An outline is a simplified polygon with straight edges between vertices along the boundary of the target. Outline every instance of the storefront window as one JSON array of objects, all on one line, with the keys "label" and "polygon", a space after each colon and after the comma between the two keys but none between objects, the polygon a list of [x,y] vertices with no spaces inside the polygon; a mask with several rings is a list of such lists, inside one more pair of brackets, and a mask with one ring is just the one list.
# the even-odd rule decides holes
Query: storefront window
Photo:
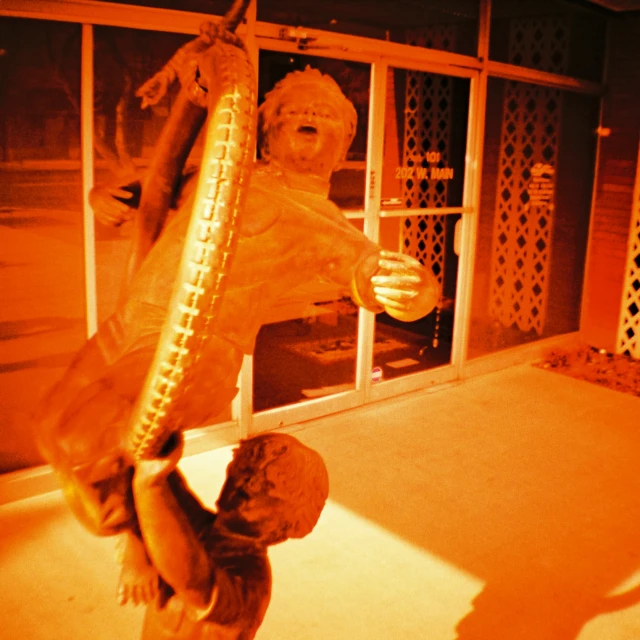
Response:
[{"label": "storefront window", "polygon": [[320,3],[309,0],[300,0],[285,2],[274,0],[258,0],[257,11],[259,21],[288,25],[291,29],[283,28],[281,38],[286,39],[300,40],[301,44],[311,50],[320,43],[305,40],[300,31],[309,28],[323,30],[475,56],[477,52],[477,41],[479,0],[424,0],[417,2],[410,0],[388,0],[372,2],[368,0],[355,0],[339,3]]},{"label": "storefront window", "polygon": [[381,209],[388,211],[399,209],[418,209],[462,206],[470,81],[466,79],[405,69],[390,68],[388,72],[385,121]]},{"label": "storefront window", "polygon": [[[386,120],[383,158],[380,238],[383,248],[408,254],[416,258],[432,272],[442,290],[442,294],[433,312],[423,319],[412,323],[400,323],[384,313],[377,316],[374,349],[374,362],[385,380],[450,363],[458,262],[458,248],[454,242],[460,214],[437,214],[432,210],[461,206],[464,180],[468,109],[470,83],[468,79],[390,67],[387,79]],[[421,210],[431,210],[419,216]]]},{"label": "storefront window", "polygon": [[[314,281],[289,290],[278,301],[258,336],[254,356],[254,409],[258,411],[354,389],[357,348],[358,307],[351,301],[348,288],[319,277]],[[366,147],[367,136],[370,69],[368,65],[330,59],[263,51],[260,56],[259,104],[277,82],[293,71],[303,70],[308,65],[333,78],[354,105],[358,116],[357,130],[343,169],[333,174],[329,198],[342,209],[362,209],[364,204]],[[362,230],[362,220],[356,220],[350,223]]]},{"label": "storefront window", "polygon": [[[179,48],[194,37],[189,35],[96,26],[94,34],[95,85],[94,102],[94,128],[96,157],[95,168],[95,183],[98,188],[110,185],[126,185],[138,180],[143,180],[156,150],[156,144],[174,103],[180,87],[178,83],[174,83],[163,98],[155,105],[142,109],[137,90],[169,61]],[[116,225],[102,222],[96,215],[96,271],[99,320],[103,321],[114,312],[123,286],[131,242],[134,219]],[[198,167],[202,158],[204,133],[200,133],[185,165],[186,173]],[[213,422],[222,422],[231,419],[231,410],[229,406]],[[177,275],[177,265],[167,265],[167,278]]]},{"label": "storefront window", "polygon": [[491,14],[490,59],[538,70],[566,75],[599,82],[602,77],[606,32],[606,19],[601,10],[561,0],[539,0],[535,2],[522,2],[518,0],[493,0]]},{"label": "storefront window", "polygon": [[[25,426],[35,402],[34,389],[46,390],[60,377],[86,338],[85,272],[80,145],[81,25],[2,17],[0,24],[0,284],[3,295],[0,316],[0,399],[3,435],[0,472],[41,462]],[[593,177],[598,98],[538,85],[492,78],[489,82],[468,358],[475,357],[578,329]],[[376,316],[373,352],[377,379],[388,379],[448,364],[451,360],[466,156],[470,79],[390,66],[387,77],[382,176],[379,239],[382,247],[414,256],[433,272],[443,292],[433,313],[414,323],[399,323],[383,313]],[[365,213],[371,65],[339,59],[342,49],[327,50],[323,31],[378,40],[382,56],[386,41],[476,57],[480,0],[387,0],[321,4],[307,0],[289,1],[257,0],[257,19],[284,41],[299,43],[296,54],[262,50],[259,55],[258,102],[288,73],[310,65],[331,76],[354,105],[358,118],[355,137],[342,168],[332,175],[329,198],[348,214],[347,224],[362,231]],[[253,402],[256,412],[355,389],[358,311],[346,288],[319,278],[305,287],[291,287],[278,301],[258,335],[255,349]],[[134,92],[194,35],[94,26],[94,119],[95,185],[121,185],[144,175],[177,93],[177,86],[159,104],[143,110]],[[598,10],[559,0],[534,2],[492,1],[490,60],[600,82],[605,51],[606,17]],[[132,232],[131,222],[115,226],[96,221],[95,232],[98,320],[103,321],[115,310],[123,280]],[[231,7],[231,0],[133,0],[133,6],[222,15]],[[198,141],[189,162],[198,162],[202,148]]]},{"label": "storefront window", "polygon": [[599,99],[546,87],[491,78],[488,93],[481,207],[478,228],[469,352],[472,357],[578,329],[589,221]]},{"label": "storefront window", "polygon": [[[377,379],[391,379],[404,375],[430,369],[450,363],[451,357],[458,263],[458,248],[456,244],[456,226],[462,214],[449,214],[430,216],[414,216],[401,219],[395,218],[382,219],[380,229],[380,244],[384,249],[409,254],[418,259],[431,270],[441,289],[441,295],[434,310],[425,317],[414,322],[399,322],[384,312],[376,316],[374,346],[374,367],[378,368]],[[415,228],[417,233],[408,233],[411,227]]]},{"label": "storefront window", "polygon": [[[179,88],[177,83],[170,87],[168,94],[156,105],[141,109],[141,98],[135,95],[137,90],[163,66],[182,45],[194,37],[187,35],[97,26],[94,30],[94,133],[95,167],[94,183],[99,188],[107,186],[120,186],[142,179],[154,152],[155,145]],[[96,216],[95,236],[98,321],[106,319],[114,310],[124,276],[133,224],[133,220],[119,224],[105,223],[101,217]]]},{"label": "storefront window", "polygon": [[81,30],[79,25],[31,20],[0,18],[0,209],[0,390],[2,443],[0,447],[0,472],[41,463],[29,427],[31,414],[41,394],[58,379],[86,337],[82,197],[80,154],[79,95]]},{"label": "storefront window", "polygon": [[[253,402],[255,412],[355,389],[357,344],[358,307],[351,301],[349,289],[319,280],[288,291],[272,309],[258,335],[254,355],[254,389]],[[362,221],[353,221],[356,228],[362,228]]]}]

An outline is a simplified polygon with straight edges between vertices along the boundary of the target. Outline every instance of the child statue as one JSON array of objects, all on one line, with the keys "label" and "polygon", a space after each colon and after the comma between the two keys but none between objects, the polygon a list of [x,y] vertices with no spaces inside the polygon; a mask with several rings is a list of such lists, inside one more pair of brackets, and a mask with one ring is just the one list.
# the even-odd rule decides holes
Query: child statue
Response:
[{"label": "child statue", "polygon": [[[254,168],[238,230],[239,237],[220,309],[203,336],[201,355],[188,373],[187,390],[170,410],[175,433],[161,454],[150,460],[133,461],[124,447],[130,414],[149,370],[168,309],[194,196],[187,181],[182,186],[179,203],[133,277],[114,314],[101,325],[45,399],[37,423],[39,447],[61,479],[65,495],[78,518],[93,532],[103,535],[123,533],[126,538],[119,592],[120,602],[148,603],[144,638],[253,638],[269,600],[270,578],[265,546],[308,533],[318,518],[328,492],[326,470],[319,455],[284,434],[266,434],[242,442],[237,450],[214,514],[203,508],[175,467],[181,453],[181,430],[205,424],[228,405],[237,392],[236,382],[244,354],[252,354],[256,336],[271,307],[291,289],[319,277],[344,287],[359,306],[406,321],[417,320],[432,311],[440,294],[433,274],[410,256],[383,250],[357,230],[328,198],[330,176],[345,159],[356,130],[356,111],[332,78],[312,69],[290,73],[268,94],[260,109],[263,162]],[[105,218],[118,225],[120,211],[127,215],[136,213],[118,205]]]}]

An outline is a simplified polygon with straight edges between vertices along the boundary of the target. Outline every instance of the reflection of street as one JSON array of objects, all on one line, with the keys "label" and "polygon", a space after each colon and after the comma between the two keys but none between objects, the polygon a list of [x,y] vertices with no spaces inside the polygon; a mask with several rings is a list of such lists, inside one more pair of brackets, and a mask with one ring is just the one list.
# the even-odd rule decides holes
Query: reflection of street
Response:
[{"label": "reflection of street", "polygon": [[[2,296],[0,312],[0,426],[3,436],[0,452],[0,472],[41,462],[30,439],[28,418],[39,397],[58,378],[86,337],[83,232],[80,169],[58,169],[54,167],[33,169],[0,169],[0,289]],[[113,240],[99,241],[96,246],[98,269],[104,273],[114,261]]]}]

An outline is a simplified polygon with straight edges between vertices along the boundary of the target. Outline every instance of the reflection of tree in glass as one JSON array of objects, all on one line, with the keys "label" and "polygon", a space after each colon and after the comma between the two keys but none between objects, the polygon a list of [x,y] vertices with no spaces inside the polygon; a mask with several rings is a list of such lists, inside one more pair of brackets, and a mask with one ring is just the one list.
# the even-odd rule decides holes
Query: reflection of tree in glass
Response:
[{"label": "reflection of tree in glass", "polygon": [[[63,91],[68,101],[71,113],[77,121],[80,115],[80,71],[78,63],[78,53],[81,49],[81,33],[76,28],[70,31],[55,29],[57,30],[45,30],[45,45],[48,62],[52,72],[52,76]],[[96,150],[113,171],[118,167],[118,157],[101,136],[94,136],[94,145]]]},{"label": "reflection of tree in glass", "polygon": [[[0,48],[3,52],[0,61],[0,140],[3,161],[66,158],[78,152],[77,116],[70,111],[65,93],[56,78],[46,52],[46,42],[49,37],[69,38],[78,33],[80,27],[74,24],[7,18],[1,18],[0,23]],[[71,68],[71,73],[79,67],[78,49]]]},{"label": "reflection of tree in glass", "polygon": [[[160,104],[151,110],[143,111],[140,107],[140,99],[135,96],[136,90],[163,65],[176,49],[189,40],[191,36],[142,31],[122,28],[96,27],[94,31],[94,111],[96,118],[94,130],[94,147],[111,172],[118,177],[132,173],[134,168],[132,159],[142,157],[145,147],[152,148],[162,123],[147,127],[144,123],[157,118],[162,121],[168,116],[170,102],[175,98],[176,89]],[[47,41],[47,52],[55,77],[64,91],[71,108],[76,115],[80,114],[77,54],[80,47],[79,31],[68,34],[49,34]]]}]

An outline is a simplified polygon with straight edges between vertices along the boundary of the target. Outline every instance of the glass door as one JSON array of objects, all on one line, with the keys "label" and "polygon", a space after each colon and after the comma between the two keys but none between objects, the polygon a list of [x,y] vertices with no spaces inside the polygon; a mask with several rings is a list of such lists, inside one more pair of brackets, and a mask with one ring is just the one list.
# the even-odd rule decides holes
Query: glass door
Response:
[{"label": "glass door", "polygon": [[378,239],[383,248],[413,256],[434,274],[442,290],[436,308],[423,319],[410,323],[400,323],[384,313],[376,315],[373,347],[373,375],[372,398],[382,397],[453,377],[452,361],[454,320],[458,287],[461,221],[464,213],[463,196],[471,79],[389,65],[386,76],[384,132]]},{"label": "glass door", "polygon": [[[253,358],[253,383],[252,402],[254,412],[264,412],[333,396],[352,395],[356,388],[356,364],[358,345],[358,309],[351,299],[349,289],[322,278],[319,267],[317,277],[285,292],[271,309],[258,335]],[[288,74],[310,67],[331,78],[355,107],[357,122],[354,138],[342,167],[331,177],[329,198],[345,215],[345,222],[361,231],[365,193],[365,167],[369,109],[370,64],[292,53],[262,50],[259,57],[258,103],[262,104],[267,93]],[[274,184],[274,199],[280,193]],[[264,160],[259,149],[258,162]],[[301,237],[300,246],[304,251],[304,243]]]},{"label": "glass door", "polygon": [[260,96],[289,71],[309,64],[326,70],[354,103],[359,117],[358,131],[344,169],[333,175],[330,196],[353,225],[385,249],[412,255],[433,272],[442,290],[436,307],[427,317],[412,323],[398,322],[385,313],[374,315],[358,309],[347,293],[322,283],[292,291],[274,311],[274,316],[260,331],[253,361],[253,432],[345,408],[337,401],[350,393],[348,407],[455,378],[457,374],[452,362],[462,220],[471,210],[463,207],[471,76],[460,77],[377,62],[373,65],[264,50],[260,57]]}]

